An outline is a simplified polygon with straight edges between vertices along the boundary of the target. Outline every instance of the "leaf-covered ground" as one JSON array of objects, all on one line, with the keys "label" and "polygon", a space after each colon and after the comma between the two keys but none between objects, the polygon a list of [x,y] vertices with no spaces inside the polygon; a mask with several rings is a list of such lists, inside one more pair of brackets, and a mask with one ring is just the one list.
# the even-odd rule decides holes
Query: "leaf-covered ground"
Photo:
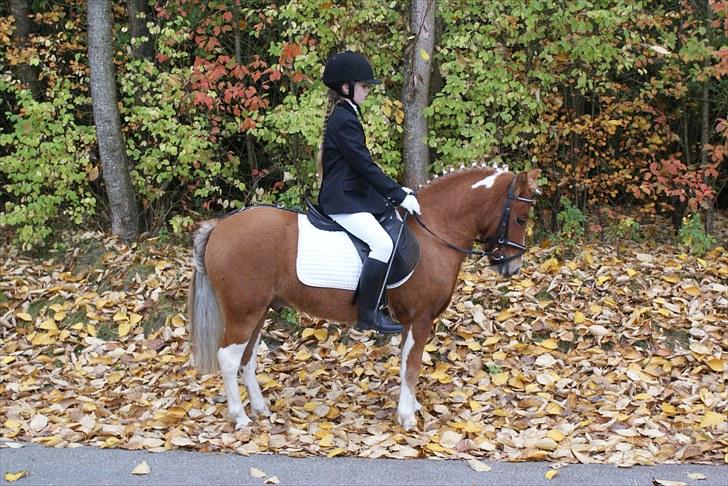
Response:
[{"label": "leaf-covered ground", "polygon": [[615,463],[623,466],[667,462],[728,462],[728,333],[728,256],[721,246],[698,259],[669,244],[654,244],[647,227],[646,241],[583,244],[571,250],[545,245],[530,249],[522,273],[507,281],[476,261],[467,261],[450,308],[438,323],[427,349],[417,394],[423,408],[416,431],[406,432],[395,421],[399,384],[399,338],[377,338],[340,325],[291,314],[271,315],[258,353],[258,378],[274,415],[254,420],[251,427],[236,432],[228,420],[220,376],[199,376],[191,366],[184,309],[190,268],[190,249],[149,240],[129,247],[95,233],[79,236],[77,248],[45,260],[27,259],[4,247],[0,272],[0,437],[61,447],[81,444],[138,449],[186,448],[206,451],[273,452],[294,455],[385,457],[478,457],[490,460],[538,460]]}]

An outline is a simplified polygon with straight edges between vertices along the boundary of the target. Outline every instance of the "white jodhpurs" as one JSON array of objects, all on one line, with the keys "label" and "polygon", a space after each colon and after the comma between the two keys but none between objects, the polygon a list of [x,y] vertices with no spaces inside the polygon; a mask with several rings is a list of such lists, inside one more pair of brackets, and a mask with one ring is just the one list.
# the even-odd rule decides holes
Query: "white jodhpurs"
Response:
[{"label": "white jodhpurs", "polygon": [[393,250],[394,245],[389,235],[382,227],[371,213],[360,212],[349,214],[335,214],[329,215],[330,217],[349,232],[367,244],[370,248],[369,257],[386,263],[388,262]]}]

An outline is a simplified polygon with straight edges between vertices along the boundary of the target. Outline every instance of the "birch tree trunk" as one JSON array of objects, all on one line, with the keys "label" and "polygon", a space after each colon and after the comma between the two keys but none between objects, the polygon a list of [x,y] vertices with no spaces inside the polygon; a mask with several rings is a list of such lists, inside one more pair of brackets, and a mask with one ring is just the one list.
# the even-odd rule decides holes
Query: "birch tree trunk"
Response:
[{"label": "birch tree trunk", "polygon": [[147,24],[150,20],[150,14],[148,0],[127,0],[127,7],[128,19],[132,41],[132,56],[136,59],[144,59],[153,60],[155,53],[154,44]]},{"label": "birch tree trunk", "polygon": [[427,143],[428,123],[423,111],[428,106],[432,56],[434,47],[435,29],[435,15],[436,7],[435,0],[411,0],[411,33],[414,37],[407,48],[405,56],[404,83],[402,99],[404,111],[403,161],[405,166],[405,185],[414,188],[427,181],[428,167],[430,163],[429,148]]},{"label": "birch tree trunk", "polygon": [[128,165],[124,140],[121,130],[113,61],[112,28],[112,16],[109,0],[95,0],[87,2],[88,26],[88,54],[90,70],[90,84],[94,118],[104,181],[109,199],[111,213],[112,233],[129,242],[139,236],[139,219],[135,196]]},{"label": "birch tree trunk", "polygon": [[[29,15],[29,0],[10,0],[11,12],[15,21],[15,30],[13,34],[13,41],[18,48],[22,50],[29,45],[31,25]],[[43,94],[43,88],[39,80],[38,68],[27,63],[22,63],[12,67],[15,75],[21,82],[26,87],[30,90],[34,99],[39,100]]]}]

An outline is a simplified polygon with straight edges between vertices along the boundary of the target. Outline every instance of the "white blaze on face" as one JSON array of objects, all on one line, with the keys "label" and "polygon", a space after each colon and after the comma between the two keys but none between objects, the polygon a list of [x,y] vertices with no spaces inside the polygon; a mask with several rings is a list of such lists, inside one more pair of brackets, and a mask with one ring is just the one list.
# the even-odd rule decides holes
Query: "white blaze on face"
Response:
[{"label": "white blaze on face", "polygon": [[507,168],[503,169],[496,166],[494,173],[488,176],[472,185],[472,190],[482,186],[488,189],[492,187],[495,183],[497,177],[502,174],[508,172]]}]

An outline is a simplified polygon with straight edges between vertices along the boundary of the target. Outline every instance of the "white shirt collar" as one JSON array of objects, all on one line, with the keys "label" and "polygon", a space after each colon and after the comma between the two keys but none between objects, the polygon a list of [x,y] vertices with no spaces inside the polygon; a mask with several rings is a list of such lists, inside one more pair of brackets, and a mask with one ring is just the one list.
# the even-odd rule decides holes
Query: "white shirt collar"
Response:
[{"label": "white shirt collar", "polygon": [[350,104],[354,109],[357,114],[360,114],[359,109],[359,108],[354,102],[347,98],[344,98],[344,100]]}]

